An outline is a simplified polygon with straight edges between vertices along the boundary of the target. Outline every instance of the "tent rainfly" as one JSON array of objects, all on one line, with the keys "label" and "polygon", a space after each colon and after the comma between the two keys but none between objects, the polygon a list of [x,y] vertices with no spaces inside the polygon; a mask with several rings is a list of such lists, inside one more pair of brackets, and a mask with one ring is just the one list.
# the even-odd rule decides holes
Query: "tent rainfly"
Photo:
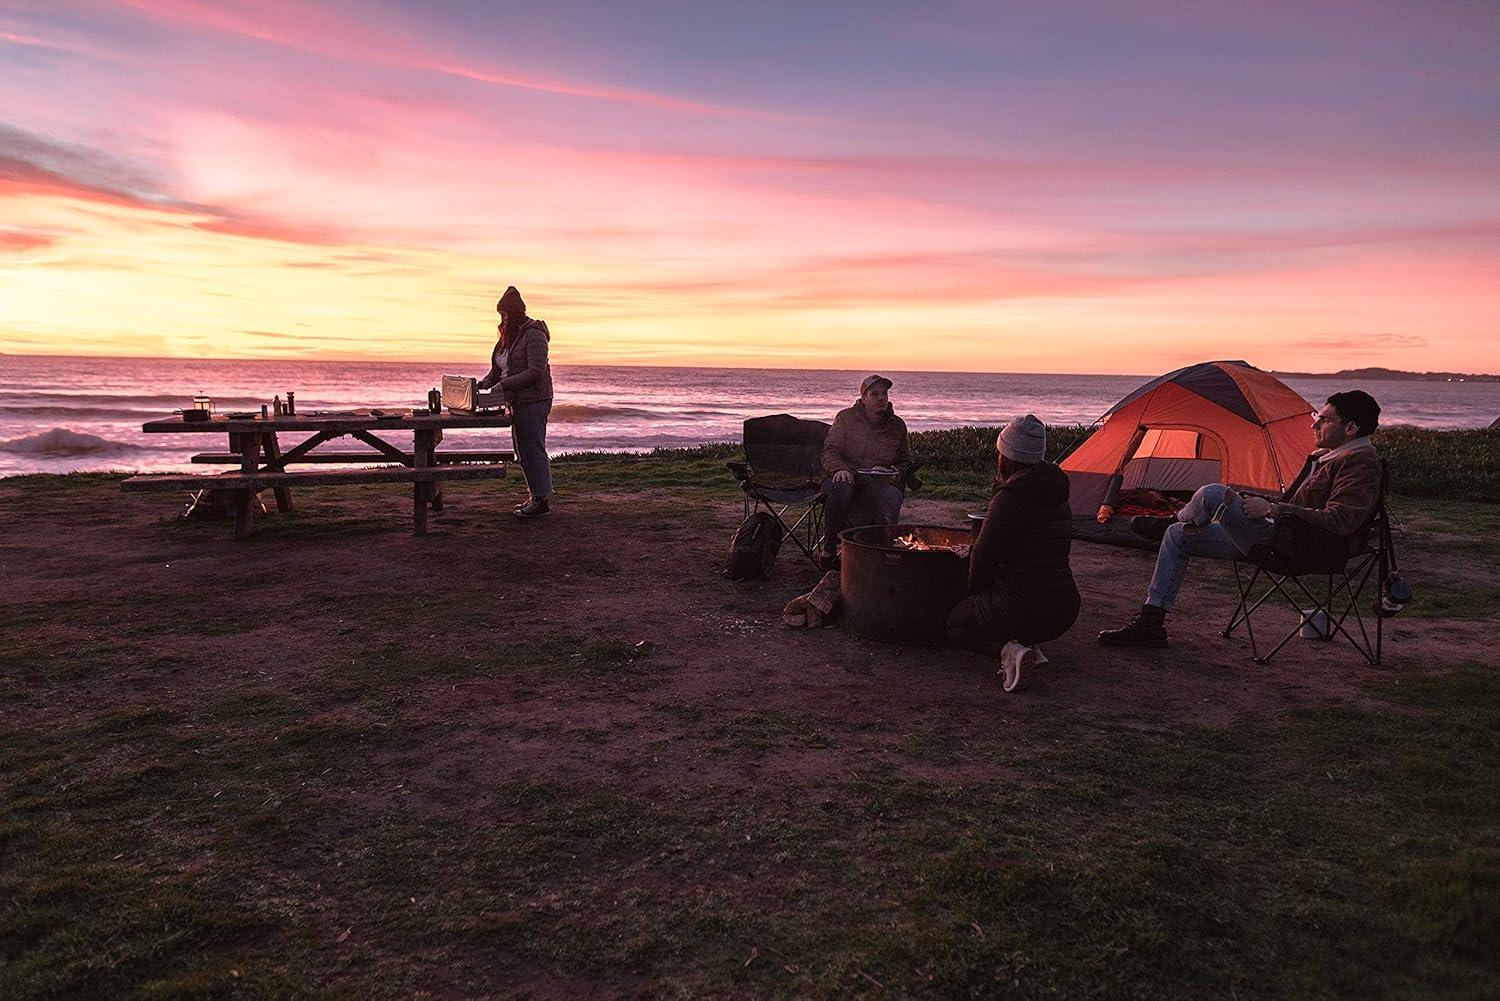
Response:
[{"label": "tent rainfly", "polygon": [[1097,514],[1099,521],[1108,520],[1122,489],[1193,490],[1211,481],[1263,492],[1280,492],[1300,471],[1309,452],[1315,447],[1308,401],[1273,376],[1241,361],[1212,361],[1185,367],[1150,381],[1122,399],[1104,415],[1093,434],[1060,464],[1069,477],[1074,518]]}]

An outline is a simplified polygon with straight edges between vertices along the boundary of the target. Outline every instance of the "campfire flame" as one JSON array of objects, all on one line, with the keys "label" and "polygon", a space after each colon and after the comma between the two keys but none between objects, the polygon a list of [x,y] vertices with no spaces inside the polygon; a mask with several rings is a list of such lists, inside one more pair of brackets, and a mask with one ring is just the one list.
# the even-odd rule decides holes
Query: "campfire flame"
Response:
[{"label": "campfire flame", "polygon": [[944,551],[951,552],[963,558],[967,558],[970,553],[970,546],[965,544],[942,545],[929,542],[919,537],[914,532],[893,537],[892,544],[894,548],[912,551]]}]

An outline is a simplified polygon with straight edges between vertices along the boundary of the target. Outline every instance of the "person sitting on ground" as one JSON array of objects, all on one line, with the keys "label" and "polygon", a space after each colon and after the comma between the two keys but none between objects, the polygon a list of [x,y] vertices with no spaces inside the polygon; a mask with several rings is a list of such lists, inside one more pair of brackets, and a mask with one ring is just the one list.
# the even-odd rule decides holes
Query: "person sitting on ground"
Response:
[{"label": "person sitting on ground", "polygon": [[1313,422],[1318,449],[1288,495],[1278,501],[1240,493],[1219,483],[1202,486],[1174,518],[1139,516],[1131,520],[1131,528],[1144,536],[1161,539],[1155,570],[1141,613],[1126,627],[1100,632],[1099,641],[1111,646],[1164,647],[1169,644],[1164,622],[1183,583],[1191,556],[1232,561],[1242,559],[1254,546],[1270,543],[1276,522],[1293,518],[1329,537],[1350,537],[1367,524],[1379,501],[1381,465],[1369,436],[1378,428],[1379,404],[1361,389],[1332,394]]},{"label": "person sitting on ground", "polygon": [[528,317],[524,301],[515,286],[508,286],[496,305],[501,318],[490,370],[476,385],[480,390],[499,385],[511,410],[513,445],[529,491],[528,498],[513,511],[519,518],[534,518],[547,514],[553,490],[552,478],[546,446],[546,431],[554,393],[549,361],[550,332],[545,321]]},{"label": "person sitting on ground", "polygon": [[[1030,667],[1037,662],[1036,644],[1058,638],[1076,622],[1081,602],[1069,563],[1072,535],[1068,477],[1057,465],[1046,461],[1046,433],[1044,423],[1029,413],[1008,423],[997,438],[997,471],[985,520],[969,556],[968,595],[951,611],[946,625],[950,643],[992,657],[1001,656],[1007,692],[1025,687]],[[1015,643],[1026,650],[1006,650]]]},{"label": "person sitting on ground", "polygon": [[888,396],[892,381],[874,373],[862,381],[859,400],[838,413],[825,440],[821,461],[824,474],[825,532],[817,554],[826,567],[837,560],[840,532],[847,528],[865,524],[892,525],[898,523],[906,484],[913,467],[906,423],[895,414]]}]

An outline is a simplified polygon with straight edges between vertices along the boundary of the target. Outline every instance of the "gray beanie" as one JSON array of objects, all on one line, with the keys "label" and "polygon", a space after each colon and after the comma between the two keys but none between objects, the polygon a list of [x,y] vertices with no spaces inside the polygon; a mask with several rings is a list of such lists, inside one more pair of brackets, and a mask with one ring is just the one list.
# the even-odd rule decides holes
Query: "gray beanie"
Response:
[{"label": "gray beanie", "polygon": [[1034,464],[1044,460],[1046,453],[1046,429],[1042,422],[1031,413],[1010,421],[999,434],[996,443],[997,451],[1017,463]]}]

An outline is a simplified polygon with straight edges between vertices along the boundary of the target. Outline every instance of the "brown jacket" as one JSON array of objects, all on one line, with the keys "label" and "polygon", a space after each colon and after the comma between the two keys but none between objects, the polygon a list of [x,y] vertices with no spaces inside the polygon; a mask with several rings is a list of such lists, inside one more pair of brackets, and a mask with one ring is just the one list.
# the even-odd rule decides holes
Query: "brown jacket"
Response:
[{"label": "brown jacket", "polygon": [[481,389],[497,385],[503,390],[507,403],[528,403],[552,400],[554,393],[549,361],[550,334],[545,321],[528,318],[522,323],[519,335],[507,348],[497,343],[492,353],[492,367],[479,385]]},{"label": "brown jacket", "polygon": [[1312,525],[1334,536],[1351,537],[1364,526],[1373,513],[1379,501],[1381,466],[1378,454],[1373,447],[1359,447],[1323,462],[1312,461],[1311,467],[1286,499],[1273,505],[1273,515],[1276,519],[1293,518]]},{"label": "brown jacket", "polygon": [[911,465],[907,426],[891,409],[882,421],[871,423],[860,400],[854,405],[839,411],[826,438],[821,458],[824,475],[831,475],[841,470],[853,471],[876,466],[891,466],[904,473]]}]

